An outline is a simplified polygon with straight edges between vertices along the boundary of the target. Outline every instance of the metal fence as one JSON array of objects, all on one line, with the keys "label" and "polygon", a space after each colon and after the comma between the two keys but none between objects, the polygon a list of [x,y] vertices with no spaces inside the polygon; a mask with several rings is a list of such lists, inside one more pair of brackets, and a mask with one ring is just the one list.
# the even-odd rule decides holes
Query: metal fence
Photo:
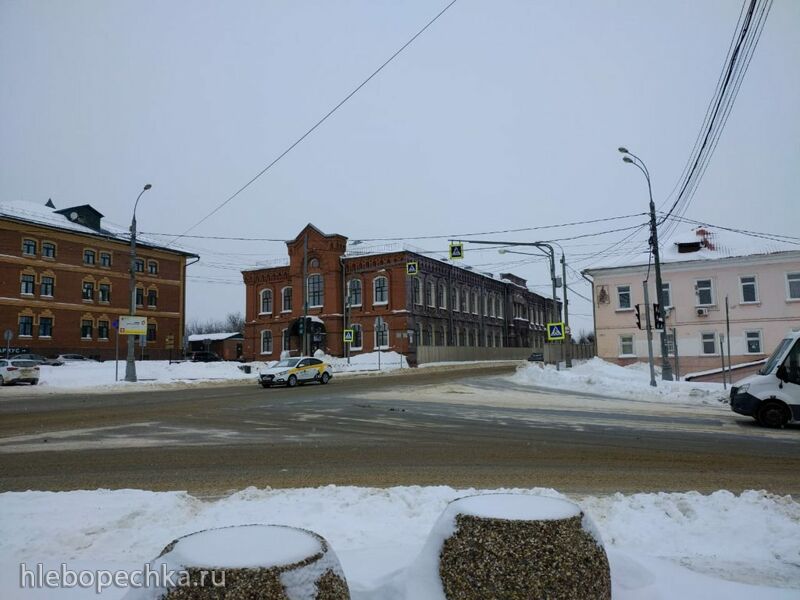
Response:
[{"label": "metal fence", "polygon": [[[543,354],[544,362],[553,364],[562,361],[562,346],[557,344],[545,345],[543,350],[530,348],[508,347],[499,348],[495,347],[431,346],[423,346],[417,347],[416,358],[418,364],[437,362],[471,361],[512,360],[524,360],[536,352]],[[595,356],[593,344],[572,344],[571,350],[573,360],[583,360]]]}]

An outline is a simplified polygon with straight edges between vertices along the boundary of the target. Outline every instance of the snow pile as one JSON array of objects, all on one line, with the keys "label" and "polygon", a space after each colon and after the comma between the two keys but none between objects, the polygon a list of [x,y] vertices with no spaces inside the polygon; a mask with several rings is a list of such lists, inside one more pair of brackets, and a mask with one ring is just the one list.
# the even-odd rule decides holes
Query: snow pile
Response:
[{"label": "snow pile", "polygon": [[657,378],[657,387],[650,387],[649,365],[638,363],[625,367],[610,363],[596,357],[587,361],[575,364],[574,368],[557,370],[554,366],[529,363],[519,368],[509,379],[517,384],[587,393],[618,398],[654,402],[664,402],[694,404],[717,404],[728,396],[722,384],[678,381],[662,381]]},{"label": "snow pile", "polygon": [[[313,530],[327,539],[338,556],[355,600],[408,600],[398,582],[399,573],[417,558],[432,528],[450,501],[479,491],[437,487],[399,487],[384,489],[327,486],[315,489],[274,490],[249,488],[217,501],[201,501],[184,492],[108,491],[0,493],[0,596],[4,599],[86,598],[86,590],[19,590],[19,564],[43,562],[47,568],[56,568],[63,561],[73,568],[140,569],[173,539],[208,528],[257,523],[276,523]],[[573,498],[598,527],[609,556],[615,600],[654,598],[739,600],[797,598],[800,587],[800,505],[791,499],[754,491],[737,495],[722,491],[709,495],[694,493],[644,494]],[[552,489],[505,490],[558,498],[565,497]],[[126,590],[109,588],[101,598],[121,598]]]},{"label": "snow pile", "polygon": [[335,374],[348,373],[378,371],[392,371],[404,368],[410,368],[405,356],[394,351],[382,352],[372,352],[360,354],[355,354],[350,357],[349,364],[347,358],[330,356],[320,350],[315,353],[315,357],[319,358],[331,365]]}]

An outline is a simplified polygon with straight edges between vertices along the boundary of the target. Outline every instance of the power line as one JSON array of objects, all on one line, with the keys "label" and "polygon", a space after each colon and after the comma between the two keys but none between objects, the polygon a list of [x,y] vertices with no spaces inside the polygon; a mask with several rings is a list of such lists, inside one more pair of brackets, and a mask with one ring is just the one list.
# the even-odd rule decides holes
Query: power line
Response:
[{"label": "power line", "polygon": [[190,227],[184,233],[167,243],[170,245],[207,220],[235,198],[269,170],[320,126],[353,96],[358,92],[411,44],[458,1],[452,0],[444,8],[392,55],[320,119],[309,129],[251,179],[204,217]]},{"label": "power line", "polygon": [[668,220],[702,226],[729,231],[743,235],[753,237],[800,246],[800,237],[760,232],[749,230],[724,226],[707,222],[708,221],[700,221],[683,217],[673,216],[665,216]]}]

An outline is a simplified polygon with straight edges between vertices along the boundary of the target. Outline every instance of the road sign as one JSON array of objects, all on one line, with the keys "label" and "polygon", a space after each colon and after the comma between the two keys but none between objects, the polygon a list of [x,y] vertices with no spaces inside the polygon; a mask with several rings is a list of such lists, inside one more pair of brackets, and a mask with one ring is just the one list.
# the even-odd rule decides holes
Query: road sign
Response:
[{"label": "road sign", "polygon": [[450,259],[464,259],[464,250],[463,243],[459,242],[452,242],[449,247],[449,255]]},{"label": "road sign", "polygon": [[119,316],[119,333],[122,335],[146,335],[147,331],[147,316]]},{"label": "road sign", "polygon": [[114,319],[111,324],[114,329],[117,329],[119,325],[119,321],[116,319]]},{"label": "road sign", "polygon": [[6,329],[4,332],[4,340],[8,342],[12,340],[13,338],[13,331],[10,329]]},{"label": "road sign", "polygon": [[345,343],[352,343],[354,340],[354,330],[352,329],[345,329],[343,332],[343,339]]},{"label": "road sign", "polygon": [[415,261],[411,261],[406,263],[406,269],[407,275],[414,276],[418,275],[418,262]]},{"label": "road sign", "polygon": [[174,335],[171,334],[166,336],[165,341],[165,349],[172,350],[174,347]]},{"label": "road sign", "polygon": [[565,339],[565,331],[563,322],[556,322],[552,323],[547,323],[547,337],[548,341],[562,340]]}]

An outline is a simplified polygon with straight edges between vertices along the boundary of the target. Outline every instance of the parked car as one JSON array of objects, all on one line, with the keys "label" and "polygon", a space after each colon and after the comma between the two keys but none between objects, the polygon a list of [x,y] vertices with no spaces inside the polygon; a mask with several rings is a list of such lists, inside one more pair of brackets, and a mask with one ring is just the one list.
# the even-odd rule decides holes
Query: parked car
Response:
[{"label": "parked car", "polygon": [[26,354],[18,354],[12,358],[19,359],[35,361],[38,365],[59,366],[64,365],[63,361],[57,359],[47,358],[41,355],[28,353]]},{"label": "parked car", "polygon": [[38,365],[35,361],[15,358],[9,359],[0,359],[0,386],[21,382],[26,382],[32,385],[38,384],[40,370]]},{"label": "parked car", "polygon": [[734,412],[755,418],[762,426],[780,428],[791,422],[800,422],[800,331],[790,333],[783,339],[762,368],[755,374],[738,381],[731,387],[730,402],[731,408]]},{"label": "parked car", "polygon": [[261,372],[259,376],[259,382],[262,387],[268,388],[274,385],[285,385],[290,388],[298,385],[316,381],[322,384],[327,384],[333,376],[332,370],[330,365],[317,358],[301,357],[288,358],[280,360],[276,365]]},{"label": "parked car", "polygon": [[223,360],[220,356],[213,352],[207,351],[198,351],[189,353],[188,357],[191,362],[214,362]]},{"label": "parked car", "polygon": [[61,354],[56,357],[55,361],[59,361],[63,364],[67,363],[90,362],[100,362],[96,360],[79,354]]}]

